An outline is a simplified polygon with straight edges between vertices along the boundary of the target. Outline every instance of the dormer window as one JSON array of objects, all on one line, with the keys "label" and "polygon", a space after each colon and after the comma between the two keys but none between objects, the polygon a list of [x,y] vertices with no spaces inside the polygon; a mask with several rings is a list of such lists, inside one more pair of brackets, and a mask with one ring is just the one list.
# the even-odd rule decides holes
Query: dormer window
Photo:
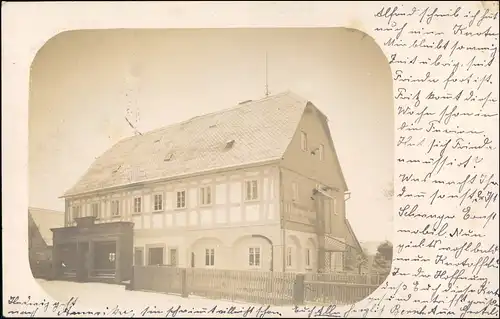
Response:
[{"label": "dormer window", "polygon": [[307,134],[305,132],[301,131],[301,147],[302,151],[307,151]]},{"label": "dormer window", "polygon": [[122,166],[121,164],[113,170],[113,173],[117,173]]},{"label": "dormer window", "polygon": [[172,160],[173,158],[173,153],[169,153],[165,156],[164,161],[165,161],[167,162]]},{"label": "dormer window", "polygon": [[231,149],[233,146],[235,142],[234,138],[233,140],[230,140],[226,142],[225,150],[226,149]]}]

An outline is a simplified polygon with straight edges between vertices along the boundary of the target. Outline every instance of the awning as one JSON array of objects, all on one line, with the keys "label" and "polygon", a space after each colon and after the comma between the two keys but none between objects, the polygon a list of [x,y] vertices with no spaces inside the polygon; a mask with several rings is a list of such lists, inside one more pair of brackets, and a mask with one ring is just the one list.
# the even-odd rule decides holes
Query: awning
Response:
[{"label": "awning", "polygon": [[325,235],[325,250],[335,252],[343,252],[347,251],[347,245],[345,239],[343,238],[334,237],[329,235]]}]

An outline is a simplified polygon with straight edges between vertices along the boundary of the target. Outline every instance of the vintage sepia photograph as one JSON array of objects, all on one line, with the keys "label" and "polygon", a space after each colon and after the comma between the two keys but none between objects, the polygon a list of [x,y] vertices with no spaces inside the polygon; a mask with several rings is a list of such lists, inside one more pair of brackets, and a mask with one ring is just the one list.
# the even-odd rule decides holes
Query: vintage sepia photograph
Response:
[{"label": "vintage sepia photograph", "polygon": [[373,38],[353,28],[278,28],[274,29],[145,29],[81,30],[62,32],[51,39],[39,50],[31,66],[29,106],[29,260],[32,273],[40,287],[57,301],[80,295],[90,305],[108,297],[123,301],[166,297],[171,304],[189,298],[191,304],[204,300],[273,305],[348,305],[365,299],[384,283],[391,270],[393,251],[394,108],[391,72],[386,56]]}]

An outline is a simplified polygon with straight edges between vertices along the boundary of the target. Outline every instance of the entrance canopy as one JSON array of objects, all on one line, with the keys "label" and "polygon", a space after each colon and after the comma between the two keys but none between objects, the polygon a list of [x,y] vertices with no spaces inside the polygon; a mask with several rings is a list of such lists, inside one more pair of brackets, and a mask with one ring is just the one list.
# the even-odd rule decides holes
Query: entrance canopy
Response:
[{"label": "entrance canopy", "polygon": [[118,282],[130,279],[132,274],[133,238],[133,222],[95,223],[95,217],[90,216],[74,219],[78,222],[76,226],[57,228],[52,229],[53,235],[53,245],[54,277],[61,278],[76,277],[79,281],[98,280],[111,280]]}]

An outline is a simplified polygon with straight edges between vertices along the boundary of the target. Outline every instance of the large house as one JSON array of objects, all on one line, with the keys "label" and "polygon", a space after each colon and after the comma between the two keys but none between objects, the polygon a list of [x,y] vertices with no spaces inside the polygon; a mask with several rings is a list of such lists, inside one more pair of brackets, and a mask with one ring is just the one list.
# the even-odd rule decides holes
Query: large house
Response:
[{"label": "large house", "polygon": [[347,254],[356,254],[361,250],[345,216],[345,201],[348,190],[336,153],[325,115],[309,101],[288,91],[258,100],[243,102],[234,107],[217,112],[195,117],[190,120],[124,139],[100,156],[77,183],[63,195],[66,205],[64,228],[54,229],[55,253],[58,262],[63,260],[66,274],[96,277],[107,273],[118,281],[130,278],[132,265],[163,265],[228,269],[306,272],[343,270]]}]

